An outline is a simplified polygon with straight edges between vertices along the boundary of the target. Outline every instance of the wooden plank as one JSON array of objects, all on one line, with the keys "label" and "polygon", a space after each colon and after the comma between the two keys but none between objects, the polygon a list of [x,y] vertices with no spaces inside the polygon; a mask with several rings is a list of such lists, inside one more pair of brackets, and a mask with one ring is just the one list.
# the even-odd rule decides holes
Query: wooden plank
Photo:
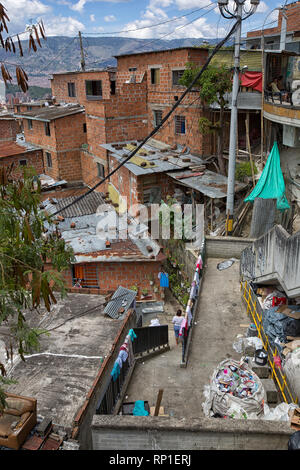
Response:
[{"label": "wooden plank", "polygon": [[159,390],[156,403],[154,414],[154,416],[158,416],[160,406],[162,399],[163,393],[163,389],[159,389]]}]

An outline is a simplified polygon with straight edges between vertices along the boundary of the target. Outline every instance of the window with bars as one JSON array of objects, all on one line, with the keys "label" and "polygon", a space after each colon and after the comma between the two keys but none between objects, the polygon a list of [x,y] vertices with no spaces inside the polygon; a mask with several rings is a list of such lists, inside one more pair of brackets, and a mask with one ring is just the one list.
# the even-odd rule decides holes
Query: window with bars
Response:
[{"label": "window with bars", "polygon": [[68,96],[71,97],[75,97],[76,95],[75,83],[73,82],[69,82],[68,85]]},{"label": "window with bars", "polygon": [[154,123],[155,127],[161,124],[162,120],[162,110],[154,110]]},{"label": "window with bars", "polygon": [[185,70],[183,69],[181,70],[173,70],[172,73],[172,82],[173,86],[182,86],[179,81],[182,77],[184,73]]},{"label": "window with bars", "polygon": [[160,82],[160,69],[158,68],[152,68],[151,71],[151,84],[159,84]]},{"label": "window with bars", "polygon": [[25,159],[23,159],[19,161],[19,165],[22,166],[27,166],[27,160]]},{"label": "window with bars", "polygon": [[29,131],[30,129],[31,131],[33,127],[33,123],[31,119],[28,119],[27,122]]},{"label": "window with bars", "polygon": [[185,116],[177,115],[175,117],[175,134],[185,134],[186,132],[186,121]]},{"label": "window with bars", "polygon": [[91,80],[85,82],[86,86],[86,95],[87,99],[97,99],[102,98],[102,84],[101,80]]}]

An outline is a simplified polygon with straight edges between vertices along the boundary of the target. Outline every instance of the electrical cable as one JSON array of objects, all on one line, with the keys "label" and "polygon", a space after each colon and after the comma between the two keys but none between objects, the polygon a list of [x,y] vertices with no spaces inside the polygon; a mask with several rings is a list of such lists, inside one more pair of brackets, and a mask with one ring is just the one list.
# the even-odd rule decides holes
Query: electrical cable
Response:
[{"label": "electrical cable", "polygon": [[[166,115],[162,120],[160,124],[154,128],[146,138],[131,152],[129,154],[118,166],[99,182],[91,188],[85,193],[80,196],[66,206],[65,205],[64,210],[70,207],[78,202],[92,192],[107,180],[115,173],[140,150],[147,141],[157,133],[162,126],[168,119],[185,97],[190,91],[199,79],[203,73],[207,68],[210,62],[213,57],[217,52],[227,41],[235,31],[238,26],[242,20],[238,19],[235,23],[226,37],[219,43],[215,47],[212,53],[205,63],[201,70],[200,70],[191,83],[186,89],[178,100],[172,108]],[[50,216],[54,216],[61,212],[63,209],[60,209]]]},{"label": "electrical cable", "polygon": [[162,25],[172,22],[177,21],[177,20],[188,16],[192,14],[202,10],[212,5],[218,4],[217,3],[217,1],[214,1],[203,7],[197,9],[185,14],[159,23],[134,29],[125,30],[108,32],[88,33],[83,33],[86,35],[101,35],[118,34],[130,32],[134,32],[146,29],[148,29]]},{"label": "electrical cable", "polygon": [[[122,53],[122,55],[133,54],[138,52],[139,54],[139,49],[147,47],[152,44],[159,41],[172,34],[178,29],[184,28],[185,27],[191,24],[209,13],[214,9],[214,5],[212,8],[207,11],[203,14],[194,19],[189,22],[184,24],[184,25],[177,26],[174,30],[163,35],[158,38],[153,39],[150,41],[145,43],[139,47]],[[93,61],[86,65],[98,64],[102,62],[106,62],[107,60],[115,58],[112,56],[110,57],[109,57],[99,61]],[[145,51],[141,51],[140,53],[144,52],[147,52]]]}]

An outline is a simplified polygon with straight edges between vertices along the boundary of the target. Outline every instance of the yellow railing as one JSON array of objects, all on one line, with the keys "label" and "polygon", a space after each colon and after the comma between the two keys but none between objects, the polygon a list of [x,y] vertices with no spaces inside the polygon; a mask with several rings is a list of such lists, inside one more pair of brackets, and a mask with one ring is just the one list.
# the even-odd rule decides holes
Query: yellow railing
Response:
[{"label": "yellow railing", "polygon": [[274,359],[278,354],[277,348],[273,348],[270,344],[268,337],[264,330],[262,322],[262,309],[252,288],[247,282],[241,282],[242,299],[243,299],[247,307],[247,313],[251,318],[257,329],[258,335],[262,342],[265,350],[268,354],[268,361],[272,371],[272,378],[277,385],[281,393],[283,400],[287,403],[298,403],[298,397],[294,396],[291,392],[285,376],[281,368],[276,366]]}]

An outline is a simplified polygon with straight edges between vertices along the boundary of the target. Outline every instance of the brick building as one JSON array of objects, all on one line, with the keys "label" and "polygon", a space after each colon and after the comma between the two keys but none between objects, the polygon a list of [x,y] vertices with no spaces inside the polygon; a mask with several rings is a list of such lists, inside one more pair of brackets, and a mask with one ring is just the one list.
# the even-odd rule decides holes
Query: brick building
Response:
[{"label": "brick building", "polygon": [[[113,206],[107,203],[99,193],[94,192],[74,205],[61,211],[57,217],[57,228],[66,242],[74,249],[75,261],[70,268],[64,274],[67,287],[74,291],[76,282],[80,279],[82,289],[92,294],[104,294],[112,292],[121,285],[129,289],[135,286],[138,290],[138,297],[146,296],[153,300],[161,298],[162,291],[159,285],[158,274],[165,259],[160,247],[147,233],[147,227],[143,226],[143,231],[132,219],[127,228],[127,219],[120,219]],[[46,211],[50,214],[62,209],[76,198],[71,196],[63,199],[53,198],[44,200],[43,204]]]},{"label": "brick building", "polygon": [[84,107],[77,105],[67,105],[65,106],[55,106],[39,107],[30,111],[17,113],[16,117],[22,119],[25,138],[25,141],[42,149],[45,171],[46,174],[57,180],[64,179],[70,182],[82,181],[81,159],[80,158],[81,146],[86,143],[86,129]]},{"label": "brick building", "polygon": [[[286,34],[283,49],[295,52],[300,53],[300,1],[296,1],[288,4],[279,10],[277,26],[264,29],[264,37],[265,49],[280,49],[280,37],[282,28],[284,25],[283,17],[285,11],[286,21]],[[261,42],[262,30],[247,32],[246,42],[247,48],[261,48]]]},{"label": "brick building", "polygon": [[12,114],[7,113],[4,113],[0,114],[0,142],[15,141],[17,135],[20,131],[20,127],[19,123]]},{"label": "brick building", "polygon": [[11,173],[14,177],[18,177],[22,176],[22,172],[24,167],[32,167],[36,170],[37,174],[41,174],[44,172],[44,168],[42,151],[37,147],[28,144],[24,144],[11,141],[5,142],[0,142],[0,167],[10,168],[13,164],[12,173]]}]

